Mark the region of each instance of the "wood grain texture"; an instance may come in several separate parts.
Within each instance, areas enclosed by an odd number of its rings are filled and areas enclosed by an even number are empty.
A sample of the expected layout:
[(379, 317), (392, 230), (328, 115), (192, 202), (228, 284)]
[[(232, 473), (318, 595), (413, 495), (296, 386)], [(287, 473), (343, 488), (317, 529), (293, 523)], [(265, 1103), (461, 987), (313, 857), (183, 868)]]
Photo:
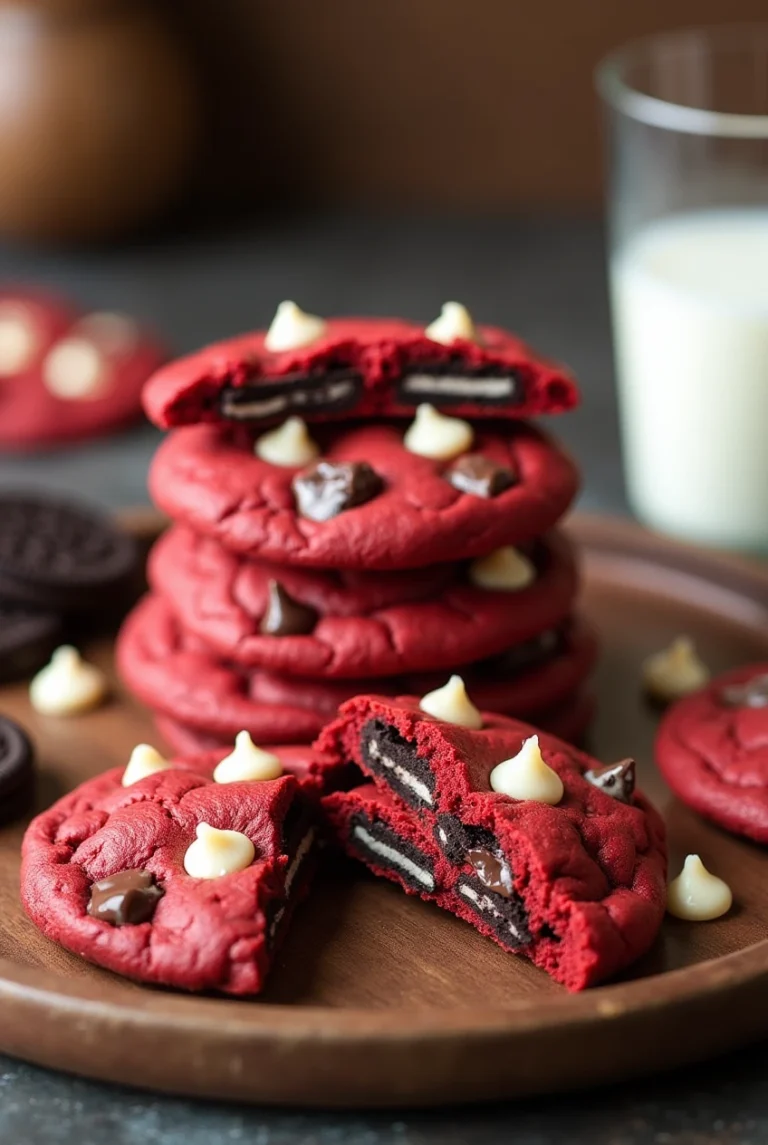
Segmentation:
[[(198, 998), (136, 986), (78, 960), (40, 936), (20, 911), (17, 884), (21, 824), (0, 833), (0, 1049), (57, 1068), (167, 1091), (266, 1102), (322, 1106), (413, 1105), (510, 1097), (618, 1079), (697, 1059), (760, 1036), (768, 998), (768, 858), (763, 850), (712, 828), (671, 798), (650, 759), (656, 717), (638, 697), (638, 670), (642, 658), (682, 631), (691, 634), (714, 671), (768, 655), (768, 571), (657, 539), (629, 523), (577, 517), (570, 527), (585, 553), (585, 606), (606, 642), (597, 684), (602, 707), (593, 739), (596, 753), (607, 760), (632, 753), (639, 761), (640, 782), (664, 810), (670, 830), (673, 868), (693, 849), (734, 887), (734, 912), (718, 922), (694, 925), (668, 919), (656, 947), (622, 981), (572, 997), (523, 960), (508, 956), (460, 921), (369, 876), (359, 866), (339, 859), (329, 861), (311, 899), (300, 909), (265, 994), (256, 1002)], [(120, 692), (109, 705), (77, 720), (46, 719), (29, 711), (24, 685), (1, 690), (0, 708), (26, 724), (41, 749), (40, 807), (72, 785), (124, 760), (135, 742), (155, 739), (147, 713)], [(104, 642), (87, 650), (111, 672), (111, 646)], [(134, 524), (146, 536), (154, 521), (144, 513)]]

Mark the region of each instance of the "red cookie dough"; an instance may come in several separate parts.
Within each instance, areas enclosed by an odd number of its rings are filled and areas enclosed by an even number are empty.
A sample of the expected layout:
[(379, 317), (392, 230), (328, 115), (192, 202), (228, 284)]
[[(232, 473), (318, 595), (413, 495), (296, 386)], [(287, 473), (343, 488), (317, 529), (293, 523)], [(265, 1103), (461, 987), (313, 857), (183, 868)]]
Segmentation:
[(148, 416), (161, 428), (240, 417), (264, 424), (297, 413), (310, 420), (355, 416), (410, 415), (419, 401), (429, 401), (463, 415), (525, 417), (568, 410), (577, 404), (579, 395), (572, 377), (560, 368), (538, 358), (520, 339), (496, 327), (479, 327), (477, 342), (459, 339), (447, 346), (429, 339), (421, 325), (400, 319), (374, 318), (341, 318), (328, 321), (323, 335), (305, 347), (274, 354), (266, 350), (264, 329), (209, 346), (162, 368), (147, 384), (144, 399)]
[[(166, 357), (158, 343), (127, 316), (110, 313), (83, 314), (60, 299), (40, 294), (8, 291), (0, 293), (0, 448), (22, 451), (33, 446), (46, 447), (103, 434), (141, 418), (141, 391), (147, 378)], [(63, 396), (61, 382), (71, 396)]]
[[(154, 548), (149, 565), (150, 584), (170, 605), (183, 628), (196, 634), (225, 659), (298, 676), (355, 679), (437, 669), (485, 659), (559, 624), (571, 611), (577, 587), (574, 553), (566, 539), (553, 534), (536, 545), (532, 553), (539, 574), (531, 587), (515, 592), (492, 592), (471, 585), (466, 565), (440, 566), (400, 573), (368, 574), (308, 570), (238, 558), (214, 541), (178, 527), (166, 534)], [(276, 585), (306, 612), (308, 631), (298, 634), (264, 634), (261, 629), (270, 604), (270, 585)]]
[(592, 985), (626, 968), (649, 948), (660, 927), (666, 903), (666, 852), (663, 822), (646, 798), (636, 792), (625, 804), (587, 781), (584, 773), (600, 766), (594, 760), (547, 734), (538, 735), (545, 760), (563, 782), (565, 793), (558, 806), (513, 799), (490, 789), (490, 773), (498, 763), (515, 755), (535, 728), (485, 713), (483, 728), (476, 732), (433, 719), (420, 711), (417, 700), (361, 696), (345, 704), (338, 720), (327, 728), (314, 746), (333, 759), (353, 760), (374, 779), (375, 787), (324, 798), (323, 805), (342, 845), (378, 873), (456, 913), (507, 950), (524, 954), (573, 991)]
[(655, 749), (657, 763), (668, 784), (681, 801), (726, 829), (768, 845), (768, 663), (758, 663), (735, 669), (711, 681), (706, 687), (674, 704), (665, 715), (658, 732)]
[[(296, 679), (259, 669), (239, 669), (212, 653), (200, 639), (181, 630), (169, 606), (160, 597), (148, 596), (124, 623), (116, 647), (118, 669), (126, 685), (146, 705), (177, 722), (226, 742), (240, 730), (248, 730), (257, 742), (310, 742), (337, 712), (339, 705), (360, 692), (364, 685), (361, 681)], [(592, 631), (575, 624), (564, 629), (553, 659), (536, 663), (527, 671), (504, 668), (504, 659), (477, 665), (464, 672), (467, 686), (479, 705), (487, 708), (489, 700), (499, 709), (527, 715), (556, 706), (578, 688), (590, 671), (596, 654)], [(445, 683), (447, 671), (415, 677), (375, 680), (374, 684), (396, 696), (408, 685), (416, 683), (421, 694)]]
[[(24, 837), (21, 891), (24, 908), (44, 935), (95, 964), (140, 981), (190, 990), (215, 990), (236, 995), (259, 993), (296, 900), (306, 891), (313, 864), (313, 828), (302, 822), (299, 830), (284, 829), (296, 798), (297, 782), (288, 775), (273, 781), (216, 784), (207, 776), (182, 768), (155, 773), (126, 788), (121, 785), (122, 767), (87, 781), (33, 821)], [(87, 913), (93, 884), (121, 872), (149, 872), (153, 886), (162, 892), (148, 921), (116, 925)], [(184, 856), (200, 823), (245, 834), (255, 846), (256, 860), (242, 871), (212, 879), (191, 878), (184, 869)]]
[(277, 563), (339, 569), (383, 570), (415, 567), (485, 555), (498, 546), (528, 541), (550, 529), (567, 510), (578, 488), (578, 472), (573, 462), (549, 438), (526, 424), (490, 425), (478, 430), (472, 450), (517, 474), (517, 483), (492, 498), (459, 491), (445, 478), (452, 462), (439, 462), (408, 452), (403, 445), (404, 424), (318, 427), (315, 434), (324, 459), (333, 462), (367, 462), (385, 482), (382, 493), (325, 521), (310, 520), (298, 514), (291, 482), (303, 470), (272, 465), (253, 454), (254, 434), (242, 427), (192, 426), (173, 433), (160, 446), (150, 470), (150, 491), (157, 505), (175, 519), (216, 538), (230, 550)]

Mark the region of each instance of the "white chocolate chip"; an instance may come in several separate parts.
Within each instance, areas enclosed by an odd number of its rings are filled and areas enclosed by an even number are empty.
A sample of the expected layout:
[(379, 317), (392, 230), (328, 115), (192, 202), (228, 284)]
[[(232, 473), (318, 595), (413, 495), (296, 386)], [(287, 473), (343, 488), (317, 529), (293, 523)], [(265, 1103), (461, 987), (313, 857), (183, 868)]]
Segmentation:
[(502, 546), (484, 557), (475, 560), (470, 564), (468, 574), (470, 582), (477, 587), (488, 590), (511, 592), (525, 589), (534, 583), (537, 575), (535, 566), (529, 558), (512, 546)]
[(682, 636), (674, 640), (668, 648), (649, 657), (644, 663), (642, 669), (643, 685), (648, 694), (660, 702), (668, 703), (694, 692), (705, 685), (711, 676), (709, 670), (697, 655), (694, 644), (689, 638)]
[(83, 337), (70, 336), (61, 340), (49, 352), (42, 365), (42, 378), (47, 389), (55, 396), (63, 400), (86, 400), (100, 396), (104, 389), (109, 373), (102, 353), (94, 343)]
[(76, 325), (77, 334), (94, 342), (107, 354), (124, 355), (133, 349), (139, 337), (139, 331), (136, 322), (128, 316), (117, 312), (100, 311), (91, 313), (83, 317)]
[(34, 709), (42, 714), (67, 716), (81, 713), (98, 706), (106, 696), (108, 690), (106, 678), (99, 668), (84, 661), (75, 647), (64, 645), (55, 651), (49, 664), (32, 679), (30, 686), (30, 700)]
[(173, 768), (173, 764), (165, 758), (153, 747), (147, 744), (138, 744), (133, 750), (122, 778), (122, 787), (128, 787), (152, 774)]
[(463, 679), (458, 675), (452, 675), (444, 686), (424, 695), (419, 703), (421, 710), (436, 718), (455, 725), (479, 730), (483, 725), (482, 715), (471, 701), (467, 693)]
[(265, 347), (269, 352), (277, 353), (306, 346), (320, 338), (325, 332), (327, 323), (318, 316), (306, 313), (292, 301), (283, 301), (279, 305), (265, 338)]
[(698, 855), (692, 854), (686, 858), (681, 874), (669, 884), (667, 908), (669, 913), (678, 918), (693, 921), (702, 921), (715, 919), (725, 914), (732, 906), (732, 892), (726, 882), (708, 871)]
[(492, 790), (518, 800), (534, 801), (550, 805), (557, 805), (563, 797), (564, 787), (559, 775), (544, 761), (539, 745), (538, 735), (534, 735), (524, 741), (517, 755), (501, 762), (490, 772), (490, 785)]
[(256, 854), (254, 845), (245, 834), (230, 830), (219, 830), (204, 822), (199, 824), (196, 830), (196, 839), (188, 848), (184, 857), (184, 868), (192, 878), (207, 879), (217, 878), (243, 870), (252, 864)]
[(459, 339), (477, 341), (477, 333), (471, 315), (462, 304), (452, 301), (443, 304), (440, 316), (424, 329), (426, 336), (433, 341), (448, 345)]
[(305, 423), (301, 418), (293, 416), (287, 419), (281, 426), (262, 435), (257, 439), (254, 448), (256, 455), (263, 460), (275, 465), (285, 467), (299, 467), (307, 464), (318, 456), (321, 451), (309, 434)]
[(39, 346), (39, 333), (26, 309), (15, 304), (0, 305), (0, 376), (5, 377), (17, 374), (30, 365)]
[(422, 403), (417, 407), (415, 419), (404, 434), (404, 445), (409, 452), (436, 460), (446, 460), (451, 459), (469, 450), (473, 446), (474, 432), (470, 424), (464, 420), (443, 415), (430, 403)]
[(236, 735), (234, 750), (217, 765), (213, 775), (214, 781), (221, 784), (242, 781), (259, 781), (276, 779), (283, 774), (282, 764), (278, 756), (263, 750), (255, 745), (247, 731), (242, 731)]

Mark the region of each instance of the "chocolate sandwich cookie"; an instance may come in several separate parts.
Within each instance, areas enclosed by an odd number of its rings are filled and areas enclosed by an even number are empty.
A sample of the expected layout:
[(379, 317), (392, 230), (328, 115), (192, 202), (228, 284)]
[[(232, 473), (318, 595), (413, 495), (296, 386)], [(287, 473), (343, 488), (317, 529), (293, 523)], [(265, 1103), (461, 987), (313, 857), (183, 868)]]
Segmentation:
[(244, 665), (264, 668), (296, 676), (355, 679), (450, 668), (500, 653), (559, 625), (571, 610), (577, 587), (575, 558), (566, 538), (552, 534), (531, 547), (530, 581), (511, 591), (495, 591), (473, 583), (473, 565), (433, 566), (411, 572), (368, 574), (304, 569), (237, 557), (210, 539), (178, 527), (165, 535), (152, 552), (149, 568), (150, 584), (170, 605), (183, 628), (195, 633), (222, 657)]
[[(214, 537), (233, 552), (283, 564), (370, 571), (409, 568), (484, 556), (499, 546), (515, 545), (547, 532), (567, 510), (578, 488), (578, 472), (572, 461), (550, 439), (526, 424), (483, 423), (465, 450), (466, 432), (457, 455), (442, 460), (410, 451), (403, 442), (408, 428), (401, 423), (315, 427), (317, 458), (295, 465), (275, 464), (254, 453), (254, 434), (244, 427), (192, 426), (170, 435), (159, 448), (150, 471), (150, 492), (160, 508), (195, 531)], [(455, 477), (468, 454), (481, 457), (513, 484), (486, 482), (481, 495)], [(340, 472), (356, 487), (348, 470), (365, 465), (378, 476), (378, 484), (367, 483), (368, 500), (337, 498)], [(325, 487), (332, 486), (330, 516)], [(297, 457), (310, 456), (306, 447)]]
[[(293, 678), (263, 669), (243, 669), (213, 653), (200, 639), (184, 630), (163, 598), (151, 596), (141, 602), (121, 628), (116, 647), (117, 667), (126, 686), (154, 711), (203, 734), (228, 741), (241, 729), (246, 729), (260, 742), (309, 742), (335, 714), (339, 706), (372, 683), (390, 695), (401, 694), (411, 677), (380, 678), (372, 681)], [(525, 715), (557, 706), (581, 686), (590, 669), (595, 655), (594, 637), (585, 628), (563, 628), (561, 651), (548, 661), (535, 660), (539, 650), (532, 646), (533, 665), (530, 674), (517, 665), (504, 677), (501, 669), (490, 670), (485, 662), (467, 670), (464, 675), (470, 692), (483, 707), (489, 699), (506, 711)], [(445, 682), (446, 672), (418, 676), (419, 686), (439, 687)], [(519, 707), (518, 699), (531, 707)]]
[(428, 402), (466, 416), (523, 418), (570, 409), (579, 401), (576, 386), (569, 373), (537, 357), (519, 338), (495, 327), (457, 330), (448, 338), (418, 324), (398, 319), (348, 318), (325, 321), (296, 312), (304, 324), (291, 331), (258, 331), (212, 345), (162, 368), (148, 382), (143, 399), (148, 416), (162, 428), (205, 422), (268, 424), (298, 413), (307, 420), (412, 414), (419, 402)]
[(369, 788), (326, 797), (322, 803), (342, 846), (376, 871), (448, 909), (511, 952), (523, 954), (573, 991), (592, 985), (624, 969), (648, 949), (660, 928), (666, 900), (666, 852), (663, 820), (627, 778), (618, 790), (603, 783), (600, 765), (588, 756), (531, 726), (487, 713), (478, 714), (482, 727), (471, 729), (428, 716), (412, 697), (393, 701), (371, 696), (357, 698), (343, 706), (339, 719), (325, 729), (314, 747), (329, 758), (353, 760), (374, 782)]
[(659, 728), (655, 746), (656, 761), (667, 782), (679, 799), (707, 818), (728, 830), (768, 844), (768, 662), (739, 667), (713, 680), (699, 691), (675, 703), (666, 714)]
[(115, 605), (133, 588), (138, 564), (137, 546), (132, 538), (117, 529), (103, 516), (87, 507), (38, 493), (7, 491), (0, 493), (0, 597), (5, 601), (62, 612), (94, 613)]
[(234, 995), (259, 993), (297, 900), (307, 891), (313, 868), (315, 830), (296, 809), (300, 789), (292, 775), (263, 781), (221, 782), (188, 768), (170, 766), (125, 785), (126, 769), (114, 769), (82, 784), (33, 821), (24, 837), (21, 882), (22, 901), (30, 918), (47, 937), (90, 961), (135, 980), (187, 990), (214, 990)]
[(0, 825), (10, 822), (24, 815), (33, 803), (35, 788), (35, 769), (34, 752), (31, 742), (26, 734), (15, 722), (4, 716), (0, 716)]
[(61, 617), (52, 612), (31, 609), (22, 605), (9, 604), (0, 600), (0, 683), (7, 683), (33, 674), (47, 662), (55, 648), (63, 642), (63, 629)]
[(166, 356), (158, 343), (127, 315), (110, 312), (81, 313), (64, 300), (38, 293), (0, 292), (0, 447), (22, 451), (34, 447), (49, 447), (106, 433), (141, 418), (141, 392), (147, 377), (156, 370)]

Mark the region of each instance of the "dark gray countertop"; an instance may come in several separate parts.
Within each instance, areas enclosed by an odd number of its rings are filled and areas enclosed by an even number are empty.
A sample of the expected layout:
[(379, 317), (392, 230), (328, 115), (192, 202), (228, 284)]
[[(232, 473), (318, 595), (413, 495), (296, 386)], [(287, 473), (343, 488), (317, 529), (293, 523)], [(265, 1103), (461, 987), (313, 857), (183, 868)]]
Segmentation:
[[(287, 296), (320, 313), (389, 312), (429, 320), (446, 298), (459, 298), (485, 321), (508, 324), (577, 370), (586, 399), (580, 412), (558, 420), (554, 428), (578, 456), (585, 474), (584, 507), (621, 511), (623, 506), (600, 227), (592, 221), (392, 220), (327, 216), (317, 221), (271, 220), (247, 234), (177, 240), (116, 251), (50, 256), (0, 250), (0, 277), (58, 286), (91, 306), (126, 309), (153, 322), (178, 352), (268, 321), (277, 301)], [(365, 1145), (517, 1141), (523, 1145), (580, 1142), (590, 1145), (712, 1145), (751, 1145), (768, 1140), (768, 1046), (675, 1074), (596, 1093), (471, 1110), (382, 1116), (296, 1113), (221, 1107), (155, 1097), (59, 1076), (0, 1057), (0, 1142), (4, 1145), (216, 1145), (237, 1141), (265, 1145)], [(52, 454), (0, 460), (0, 484), (50, 484), (118, 506), (145, 501), (146, 467), (159, 436), (147, 427), (109, 440)]]

